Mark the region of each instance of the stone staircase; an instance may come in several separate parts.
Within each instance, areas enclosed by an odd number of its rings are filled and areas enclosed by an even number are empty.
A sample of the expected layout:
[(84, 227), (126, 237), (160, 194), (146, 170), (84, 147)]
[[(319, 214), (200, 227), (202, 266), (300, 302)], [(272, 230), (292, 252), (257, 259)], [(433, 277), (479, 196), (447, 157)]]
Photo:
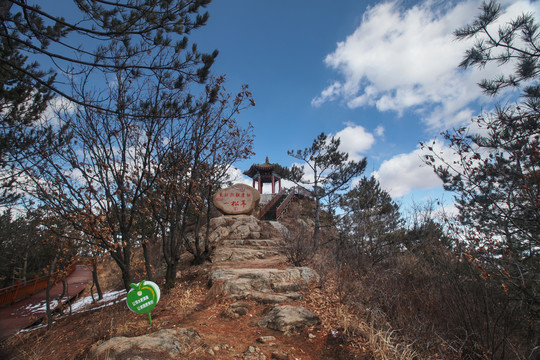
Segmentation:
[[(300, 357), (295, 354), (302, 353), (302, 359), (328, 359), (324, 356), (310, 357), (305, 353), (313, 351), (313, 343), (306, 343), (303, 350), (298, 349), (298, 342), (289, 340), (287, 335), (298, 336), (297, 330), (314, 327), (320, 322), (319, 318), (307, 309), (297, 304), (303, 292), (311, 282), (319, 281), (318, 273), (307, 267), (292, 267), (288, 265), (282, 251), (284, 226), (276, 222), (267, 222), (248, 215), (214, 217), (210, 223), (210, 239), (217, 247), (213, 255), (209, 276), (210, 288), (207, 295), (213, 305), (207, 305), (193, 315), (198, 319), (192, 328), (169, 328), (141, 336), (131, 338), (117, 337), (104, 342), (95, 348), (91, 358), (109, 360), (131, 358), (151, 359), (156, 358), (168, 360), (181, 358), (235, 360), (260, 360), (277, 359), (292, 360)], [(226, 331), (215, 336), (215, 330), (226, 326)], [(243, 342), (243, 347), (235, 347), (229, 344)], [(316, 335), (310, 333), (311, 337), (303, 341), (312, 342)], [(218, 314), (212, 310), (217, 306), (221, 309)]]
[[(268, 315), (259, 321), (259, 326), (271, 327), (277, 331), (288, 332), (293, 329), (314, 324), (319, 320), (302, 306), (285, 305), (301, 298), (301, 291), (307, 288), (310, 282), (320, 281), (317, 273), (308, 267), (288, 267), (283, 252), (283, 238), (280, 232), (285, 230), (277, 223), (270, 222), (265, 224), (273, 226), (272, 235), (267, 235), (268, 231), (260, 231), (265, 223), (252, 216), (225, 216), (226, 221), (220, 220), (214, 220), (213, 231), (224, 236), (217, 241), (218, 246), (213, 256), (213, 269), (210, 274), (210, 295), (214, 297), (221, 296), (236, 300), (250, 300), (264, 304), (275, 305)], [(251, 232), (227, 231), (220, 230), (220, 226), (227, 226), (231, 229), (251, 229)], [(235, 309), (240, 308), (239, 303), (232, 303), (229, 312), (235, 314)], [(279, 317), (278, 321), (267, 317)], [(287, 315), (280, 313), (283, 309)], [(299, 320), (299, 316), (304, 320)]]
[[(280, 303), (300, 298), (299, 292), (306, 288), (310, 281), (319, 281), (318, 275), (308, 267), (287, 267), (286, 259), (283, 253), (283, 239), (280, 231), (284, 230), (275, 223), (267, 223), (272, 225), (274, 231), (262, 231), (262, 222), (251, 216), (241, 215), (243, 216), (230, 216), (214, 219), (211, 225), (212, 233), (221, 234), (222, 238), (216, 240), (218, 245), (212, 257), (213, 269), (210, 276), (211, 293), (219, 293), (235, 299), (251, 299), (265, 303)], [(233, 231), (223, 231), (220, 227), (226, 226)], [(250, 231), (235, 231), (235, 229), (250, 229)]]

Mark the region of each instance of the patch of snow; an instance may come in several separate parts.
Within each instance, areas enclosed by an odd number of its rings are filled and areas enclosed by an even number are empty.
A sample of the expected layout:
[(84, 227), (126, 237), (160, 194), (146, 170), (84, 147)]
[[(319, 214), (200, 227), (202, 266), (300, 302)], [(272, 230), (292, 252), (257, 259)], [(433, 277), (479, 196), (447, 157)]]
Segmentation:
[[(117, 291), (111, 291), (103, 293), (103, 300), (96, 300), (96, 304), (101, 304), (101, 306), (97, 306), (88, 310), (93, 310), (107, 306), (109, 306), (120, 301), (125, 300), (126, 290), (122, 289)], [(84, 309), (92, 304), (92, 296), (86, 296), (88, 297), (81, 298), (74, 302), (71, 306), (72, 313), (83, 312)], [(97, 299), (97, 295), (94, 295), (94, 299)], [(123, 296), (125, 297), (122, 299), (118, 299)]]
[[(47, 324), (45, 323), (41, 324), (31, 327), (24, 329), (19, 330), (15, 335), (22, 333), (29, 332), (43, 328), (47, 326)], [(53, 324), (55, 323), (53, 320)]]
[[(34, 304), (30, 304), (26, 306), (19, 310), (20, 312), (26, 316), (42, 314), (46, 313), (46, 302), (47, 301), (43, 300), (38, 303)], [(50, 301), (50, 307), (53, 311), (58, 305), (58, 299), (53, 299), (55, 300)], [(63, 297), (61, 301), (66, 301), (70, 298), (67, 297)], [(12, 315), (16, 315), (13, 312)]]
[[(122, 290), (105, 292), (102, 300), (97, 300), (96, 304), (101, 304), (101, 306), (92, 309), (95, 309), (111, 305), (122, 300), (117, 298), (127, 295), (125, 289)], [(19, 310), (23, 314), (26, 316), (46, 314), (46, 301), (43, 300), (35, 304), (30, 304)], [(71, 309), (72, 313), (80, 312), (81, 311), (92, 304), (92, 296), (88, 296), (80, 299), (71, 304)], [(53, 311), (58, 305), (58, 299), (50, 300), (50, 307)], [(62, 302), (68, 301), (68, 297), (62, 298)], [(97, 299), (97, 294), (93, 297)]]
[[(122, 290), (105, 292), (102, 300), (97, 300), (94, 307), (87, 309), (92, 303), (92, 297), (88, 296), (77, 300), (71, 306), (71, 314), (79, 313), (83, 313), (88, 311), (92, 311), (109, 306), (113, 305), (121, 301), (125, 301), (127, 297), (127, 293), (125, 289)], [(27, 306), (23, 309), (30, 314), (44, 314), (46, 310), (46, 305), (44, 300), (38, 304), (30, 305)], [(33, 331), (47, 326), (46, 321), (45, 323), (36, 326), (20, 330), (18, 333)], [(58, 302), (57, 300), (50, 301), (51, 309), (53, 309), (57, 306)], [(69, 315), (69, 309), (65, 309), (65, 313)], [(97, 294), (93, 297), (97, 299)], [(62, 300), (68, 299), (66, 298)]]

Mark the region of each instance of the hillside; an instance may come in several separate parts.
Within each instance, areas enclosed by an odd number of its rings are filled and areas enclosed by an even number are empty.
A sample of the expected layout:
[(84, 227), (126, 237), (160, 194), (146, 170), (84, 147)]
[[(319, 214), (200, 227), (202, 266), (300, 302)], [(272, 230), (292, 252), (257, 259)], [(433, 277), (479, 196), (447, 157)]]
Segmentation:
[[(321, 288), (319, 276), (308, 267), (293, 268), (284, 255), (282, 228), (279, 224), (259, 221), (250, 216), (216, 217), (212, 223), (212, 231), (221, 233), (212, 263), (181, 269), (177, 286), (169, 291), (163, 291), (159, 304), (152, 312), (152, 325), (146, 316), (133, 313), (127, 307), (124, 301), (92, 311), (59, 317), (51, 331), (41, 329), (20, 334), (5, 341), (2, 346), (5, 359), (89, 359), (96, 353), (100, 359), (126, 359), (142, 350), (143, 358), (236, 359), (336, 359), (371, 358), (363, 353), (361, 343), (346, 343), (341, 327), (336, 323), (340, 310), (338, 299), (328, 286)], [(107, 348), (107, 344), (119, 345), (119, 337), (133, 338), (160, 332), (157, 345), (150, 345), (155, 349), (118, 351), (118, 356), (114, 356), (115, 348)], [(268, 315), (275, 309), (300, 310), (308, 312), (308, 318), (292, 322), (268, 319)], [(174, 330), (179, 342), (186, 344), (180, 351), (167, 349), (167, 338)], [(294, 221), (292, 214), (300, 212), (296, 203), (284, 223)], [(177, 329), (189, 329), (188, 337), (179, 336)], [(102, 280), (111, 286), (114, 282), (110, 274)], [(135, 348), (142, 347), (147, 339), (140, 338)], [(287, 313), (284, 320), (291, 320), (293, 316)]]
[[(170, 290), (162, 289), (161, 301), (152, 312), (152, 325), (147, 316), (133, 313), (126, 307), (125, 292), (115, 303), (90, 305), (85, 311), (57, 317), (51, 330), (33, 329), (1, 342), (0, 359), (45, 359), (120, 359), (301, 359), (305, 360), (340, 359), (525, 359), (532, 349), (535, 318), (518, 304), (509, 303), (499, 278), (486, 273), (471, 257), (455, 255), (431, 221), (407, 231), (400, 230), (387, 239), (392, 246), (370, 254), (356, 243), (345, 241), (333, 227), (321, 228), (321, 246), (314, 250), (311, 237), (313, 205), (308, 199), (296, 198), (280, 221), (260, 221), (250, 216), (216, 216), (211, 221), (211, 236), (216, 246), (211, 262), (191, 267), (189, 255), (184, 257), (176, 286)], [(109, 261), (100, 264), (101, 285), (108, 290), (122, 289), (121, 281), (116, 265)], [(144, 263), (139, 260), (135, 271), (137, 279), (144, 279)], [(155, 264), (160, 264), (160, 248), (151, 251)], [(162, 278), (163, 269), (156, 266), (157, 279)], [(323, 223), (329, 223), (328, 214), (323, 214)], [(89, 296), (88, 288), (82, 296)]]

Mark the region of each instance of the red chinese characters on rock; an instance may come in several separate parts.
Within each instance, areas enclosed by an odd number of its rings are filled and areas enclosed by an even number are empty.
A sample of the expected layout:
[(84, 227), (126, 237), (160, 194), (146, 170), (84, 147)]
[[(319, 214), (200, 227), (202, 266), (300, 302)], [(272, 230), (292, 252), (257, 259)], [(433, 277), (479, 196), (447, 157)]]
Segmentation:
[(244, 210), (247, 204), (245, 199), (241, 200), (238, 199), (243, 198), (247, 198), (251, 197), (251, 194), (247, 194), (242, 192), (243, 193), (220, 193), (218, 199), (219, 200), (223, 200), (223, 204), (225, 205), (229, 205), (229, 203), (232, 207), (233, 205), (234, 211), (239, 211), (240, 207)]
[(222, 189), (215, 194), (213, 200), (214, 206), (227, 215), (251, 214), (260, 201), (260, 195), (254, 188), (243, 184), (236, 184), (228, 188)]

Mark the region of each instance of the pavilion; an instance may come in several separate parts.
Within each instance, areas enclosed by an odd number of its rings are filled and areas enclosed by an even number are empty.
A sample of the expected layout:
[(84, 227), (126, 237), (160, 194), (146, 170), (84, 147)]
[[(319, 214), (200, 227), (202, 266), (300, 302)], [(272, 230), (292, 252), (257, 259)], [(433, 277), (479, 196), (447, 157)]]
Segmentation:
[(277, 164), (270, 164), (267, 155), (265, 163), (259, 164), (253, 164), (249, 169), (243, 173), (253, 179), (253, 187), (255, 188), (256, 181), (258, 185), (257, 189), (262, 195), (263, 189), (263, 183), (272, 183), (272, 194), (276, 193), (275, 185), (277, 180), (279, 187), (279, 191), (281, 191), (281, 176), (275, 172), (281, 168), (281, 166)]

